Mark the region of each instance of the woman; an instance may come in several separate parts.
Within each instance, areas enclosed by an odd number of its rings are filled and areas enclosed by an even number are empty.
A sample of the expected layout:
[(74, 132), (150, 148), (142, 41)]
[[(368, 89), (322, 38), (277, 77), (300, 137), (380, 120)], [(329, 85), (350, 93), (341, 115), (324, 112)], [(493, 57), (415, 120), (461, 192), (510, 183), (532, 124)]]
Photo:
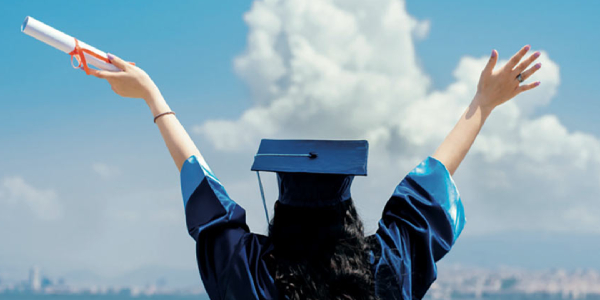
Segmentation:
[[(523, 92), (537, 87), (541, 82), (520, 85), (541, 67), (540, 63), (528, 68), (539, 56), (539, 51), (522, 60), (530, 48), (527, 44), (503, 66), (495, 69), (499, 54), (494, 50), (480, 77), (476, 94), (456, 125), (432, 156), (427, 158), (403, 179), (386, 205), (376, 235), (364, 237), (363, 228), (348, 192), (345, 200), (326, 207), (297, 207), (278, 201), (275, 206), (275, 214), (271, 222), (268, 237), (250, 233), (245, 222), (245, 211), (229, 197), (176, 117), (149, 76), (138, 67), (129, 64), (117, 57), (109, 55), (111, 62), (122, 70), (121, 72), (91, 71), (94, 76), (108, 80), (113, 90), (121, 96), (144, 99), (148, 105), (176, 165), (180, 171), (189, 234), (196, 240), (198, 265), (207, 292), (212, 299), (421, 299), (436, 277), (435, 263), (448, 252), (463, 228), (464, 217), (458, 192), (451, 177), (463, 160), (487, 118), (496, 107)], [(309, 176), (299, 189), (313, 187), (315, 177)]]

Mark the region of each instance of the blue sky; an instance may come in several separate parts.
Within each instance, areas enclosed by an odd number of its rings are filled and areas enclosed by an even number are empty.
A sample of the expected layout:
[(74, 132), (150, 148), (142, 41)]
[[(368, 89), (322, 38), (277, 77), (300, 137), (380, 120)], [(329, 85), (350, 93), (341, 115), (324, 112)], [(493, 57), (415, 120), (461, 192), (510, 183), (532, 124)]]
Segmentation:
[(598, 135), (600, 131), (595, 115), (600, 109), (598, 98), (600, 86), (596, 84), (600, 78), (600, 60), (597, 56), (600, 34), (596, 30), (600, 25), (600, 21), (594, 16), (600, 8), (600, 4), (594, 2), (574, 3), (555, 1), (548, 1), (543, 3), (510, 1), (472, 1), (455, 2), (447, 1), (407, 1), (407, 8), (410, 13), (419, 18), (431, 19), (432, 27), (429, 38), (416, 45), (423, 64), (428, 72), (441, 87), (450, 81), (450, 74), (458, 58), (464, 54), (481, 55), (491, 48), (498, 49), (501, 58), (511, 54), (522, 45), (527, 44), (547, 50), (554, 61), (558, 62), (561, 68), (561, 84), (556, 97), (559, 101), (553, 101), (543, 112), (557, 114), (569, 129), (590, 132)]
[[(109, 276), (115, 276), (147, 265), (186, 270), (195, 269), (193, 245), (185, 230), (178, 175), (149, 111), (142, 100), (120, 98), (111, 91), (107, 83), (71, 68), (68, 56), (20, 32), (20, 26), (25, 16), (31, 16), (103, 50), (135, 62), (152, 77), (184, 126), (189, 129), (212, 119), (235, 119), (254, 104), (248, 84), (236, 74), (232, 61), (246, 50), (248, 27), (241, 16), (252, 7), (248, 1), (107, 1), (103, 3), (75, 1), (48, 2), (3, 1), (0, 11), (0, 35), (3, 41), (1, 49), (0, 96), (2, 112), (0, 123), (0, 179), (20, 177), (38, 192), (53, 191), (62, 207), (61, 217), (54, 221), (40, 220), (22, 203), (6, 202), (4, 214), (0, 212), (0, 228), (0, 238), (6, 246), (0, 247), (0, 266), (19, 273), (32, 264), (39, 264), (56, 275), (82, 269)], [(553, 1), (524, 4), (520, 1), (460, 1), (407, 1), (406, 11), (417, 19), (431, 22), (428, 36), (415, 42), (417, 63), (432, 80), (431, 89), (443, 89), (454, 81), (452, 73), (463, 56), (483, 57), (496, 48), (504, 59), (526, 43), (547, 52), (560, 69), (560, 84), (550, 104), (535, 111), (536, 115), (554, 114), (570, 132), (579, 131), (600, 137), (600, 121), (596, 116), (600, 108), (600, 60), (597, 56), (600, 22), (596, 15), (600, 5), (589, 1), (585, 4)], [(578, 266), (590, 264), (582, 258), (554, 260), (555, 255), (516, 258), (511, 250), (481, 254), (477, 237), (466, 236), (449, 261), (475, 264), (497, 260), (501, 263), (533, 267)], [(200, 143), (204, 138), (192, 135), (215, 170), (221, 168), (226, 182), (236, 183), (239, 176), (226, 174), (231, 160), (249, 170), (251, 155), (230, 157), (210, 145)], [(524, 233), (511, 241), (509, 233), (501, 233), (491, 244), (505, 245), (513, 242), (532, 250), (537, 246), (521, 242), (532, 239)], [(597, 243), (589, 243), (573, 250), (557, 249), (558, 253), (577, 253), (599, 248)], [(157, 193), (161, 196), (144, 209), (144, 196)], [(561, 242), (553, 242), (543, 235), (539, 241), (554, 250)], [(94, 163), (108, 167), (106, 177), (94, 169)], [(122, 208), (126, 211), (144, 210), (143, 215), (129, 215), (117, 212)], [(149, 210), (164, 209), (166, 213), (155, 215)], [(166, 223), (143, 224), (153, 220), (167, 220)], [(91, 263), (90, 256), (105, 257)], [(152, 249), (139, 256), (141, 249)], [(568, 233), (563, 241), (573, 239)], [(45, 252), (35, 248), (44, 245)], [(600, 268), (600, 260), (592, 263)], [(128, 202), (129, 195), (137, 200)]]

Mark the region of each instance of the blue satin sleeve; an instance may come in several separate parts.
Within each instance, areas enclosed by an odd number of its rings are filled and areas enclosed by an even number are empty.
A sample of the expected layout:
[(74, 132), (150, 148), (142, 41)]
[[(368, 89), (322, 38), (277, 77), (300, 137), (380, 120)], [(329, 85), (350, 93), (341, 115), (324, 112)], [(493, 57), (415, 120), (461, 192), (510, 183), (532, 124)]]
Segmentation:
[(232, 200), (221, 183), (206, 164), (193, 155), (184, 162), (180, 173), (182, 194), (184, 203), (187, 229), (190, 235), (196, 242), (196, 247), (199, 270), (206, 290), (211, 299), (222, 299), (223, 287), (222, 278), (229, 267), (229, 263), (239, 250), (240, 241), (249, 231), (246, 221), (245, 210)]
[(388, 295), (405, 299), (421, 299), (437, 277), (436, 262), (442, 258), (449, 251), (460, 234), (466, 222), (463, 205), (457, 188), (449, 172), (441, 162), (432, 157), (428, 157), (416, 167), (399, 183), (385, 206), (376, 236), (382, 251), (377, 255), (379, 259), (374, 266), (377, 285), (378, 295)]

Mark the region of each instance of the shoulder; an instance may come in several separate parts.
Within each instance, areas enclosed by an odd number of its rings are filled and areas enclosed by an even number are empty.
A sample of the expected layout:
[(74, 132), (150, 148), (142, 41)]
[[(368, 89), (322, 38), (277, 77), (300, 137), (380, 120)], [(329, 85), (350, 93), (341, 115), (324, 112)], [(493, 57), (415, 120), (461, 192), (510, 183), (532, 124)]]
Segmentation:
[(252, 233), (246, 233), (239, 242), (226, 270), (222, 275), (222, 292), (225, 299), (277, 299), (277, 292), (275, 284), (275, 267), (273, 257), (273, 246), (270, 238), (264, 235)]

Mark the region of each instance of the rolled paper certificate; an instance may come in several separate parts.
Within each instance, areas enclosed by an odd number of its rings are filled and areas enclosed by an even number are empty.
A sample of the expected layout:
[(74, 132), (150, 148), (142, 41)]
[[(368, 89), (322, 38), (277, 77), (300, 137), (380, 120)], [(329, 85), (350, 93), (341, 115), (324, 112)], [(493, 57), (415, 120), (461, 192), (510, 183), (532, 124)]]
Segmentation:
[[(113, 71), (120, 71), (120, 69), (109, 62), (106, 53), (91, 46), (43, 23), (29, 16), (24, 19), (21, 29), (22, 32), (39, 40), (59, 50), (76, 57), (85, 70), (87, 67), (78, 56), (83, 55), (86, 62), (102, 70)], [(93, 54), (87, 52), (93, 52)]]

